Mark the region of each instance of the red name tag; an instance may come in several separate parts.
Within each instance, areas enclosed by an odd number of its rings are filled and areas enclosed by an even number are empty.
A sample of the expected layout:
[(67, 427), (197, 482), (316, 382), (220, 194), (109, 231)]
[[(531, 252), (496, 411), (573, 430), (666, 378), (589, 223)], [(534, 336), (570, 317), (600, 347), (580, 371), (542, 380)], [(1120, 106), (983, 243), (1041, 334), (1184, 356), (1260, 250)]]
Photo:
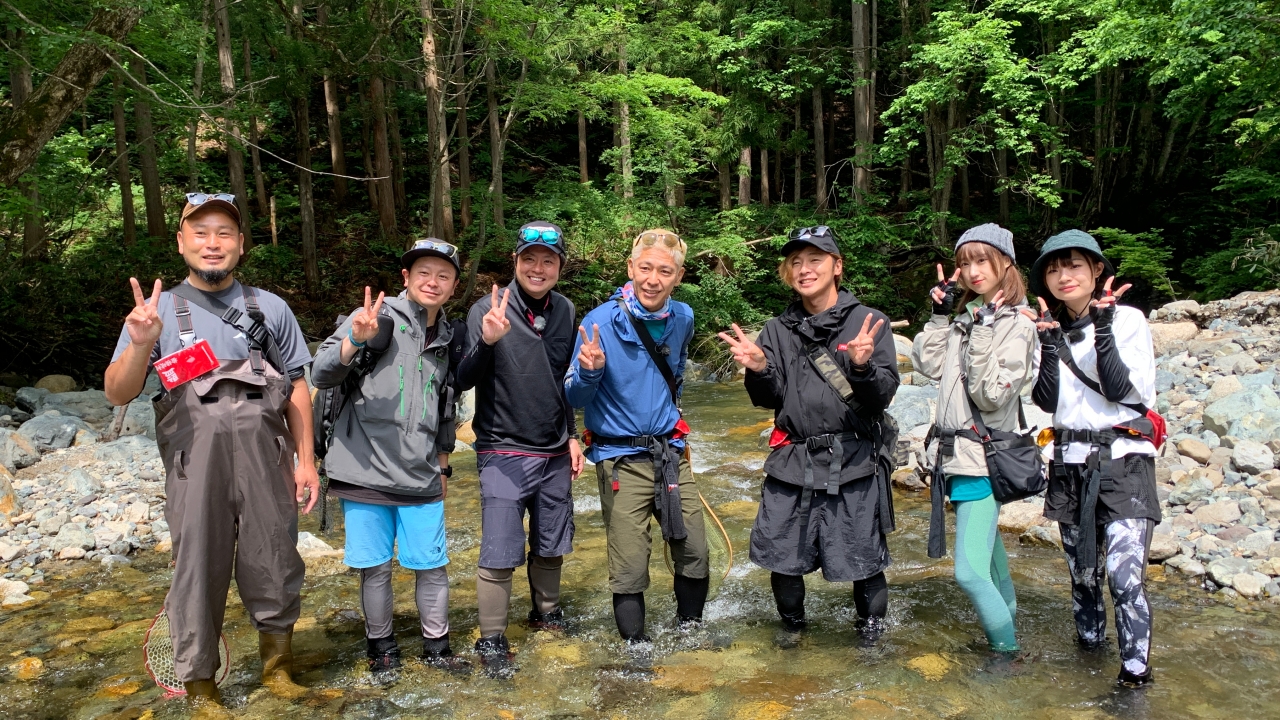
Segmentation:
[(189, 381), (218, 368), (220, 364), (208, 342), (202, 339), (187, 348), (161, 358), (153, 365), (162, 383), (167, 390), (171, 390)]

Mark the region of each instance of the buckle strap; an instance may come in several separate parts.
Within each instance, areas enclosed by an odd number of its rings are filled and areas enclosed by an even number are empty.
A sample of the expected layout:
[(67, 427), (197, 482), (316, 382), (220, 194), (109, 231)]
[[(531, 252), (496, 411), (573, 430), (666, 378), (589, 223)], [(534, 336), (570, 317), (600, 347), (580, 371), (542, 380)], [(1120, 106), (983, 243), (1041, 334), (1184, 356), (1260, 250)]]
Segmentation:
[(669, 434), (613, 437), (592, 434), (592, 444), (599, 446), (617, 446), (649, 449), (653, 441), (669, 442), (673, 435)]

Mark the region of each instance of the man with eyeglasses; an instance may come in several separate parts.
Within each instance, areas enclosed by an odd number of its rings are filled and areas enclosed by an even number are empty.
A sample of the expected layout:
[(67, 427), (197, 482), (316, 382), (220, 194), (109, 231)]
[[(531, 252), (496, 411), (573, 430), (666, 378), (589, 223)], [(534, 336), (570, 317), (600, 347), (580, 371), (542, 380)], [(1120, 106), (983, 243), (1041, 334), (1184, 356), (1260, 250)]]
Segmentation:
[(165, 516), (173, 542), (174, 574), (165, 603), (173, 641), (175, 670), (193, 703), (221, 703), (215, 678), (220, 665), (219, 648), (228, 590), (233, 573), (250, 622), (259, 632), (263, 682), (276, 693), (292, 697), (302, 690), (292, 683), (291, 635), (299, 614), (304, 565), (296, 549), (298, 502), (308, 513), (318, 497), (319, 483), (313, 453), (310, 396), (303, 375), (310, 358), (297, 320), (285, 302), (270, 292), (241, 285), (232, 274), (244, 251), (239, 212), (233, 195), (190, 193), (180, 219), (176, 245), (190, 271), (185, 281), (164, 293), (159, 278), (148, 301), (136, 278), (130, 278), (135, 305), (126, 320), (104, 382), (106, 396), (114, 405), (126, 405), (142, 392), (148, 372), (155, 369), (166, 389), (154, 398), (157, 443), (167, 472)]
[(443, 502), (452, 471), (448, 461), (455, 442), (450, 350), (460, 329), (448, 321), (442, 308), (456, 289), (460, 267), (456, 246), (431, 238), (419, 241), (400, 258), (405, 291), (392, 298), (379, 293), (375, 302), (366, 286), (363, 307), (356, 309), (317, 350), (311, 377), (317, 388), (337, 387), (350, 379), (353, 386), (334, 424), (333, 438), (324, 460), (330, 493), (342, 500), (346, 535), (344, 562), (359, 571), (369, 670), (378, 676), (400, 667), (400, 650), (393, 631), (392, 560), (394, 550), (401, 566), (416, 572), (415, 598), (420, 620), (423, 662), (456, 671), (466, 666), (453, 654), (449, 643), (447, 558)]
[[(564, 396), (563, 382), (571, 357), (575, 327), (574, 303), (554, 290), (566, 258), (562, 228), (549, 222), (533, 222), (520, 227), (514, 255), (514, 280), (502, 291), (496, 285), (469, 310), (466, 351), (458, 372), (459, 390), (476, 388), (476, 409), (473, 425), (480, 478), (482, 536), (476, 583), (480, 636), (474, 647), (488, 674), (499, 676), (510, 673), (510, 652), (506, 634), (514, 568), (526, 565), (532, 605), (527, 622), (532, 630), (564, 630), (566, 621), (559, 601), (562, 557), (571, 551), (574, 531), (571, 485), (585, 463), (577, 441), (574, 415)], [(527, 559), (524, 516), (528, 513)]]
[(635, 239), (627, 268), (630, 280), (602, 305), (588, 313), (579, 327), (576, 356), (565, 379), (566, 394), (572, 406), (585, 408), (584, 422), (589, 434), (587, 457), (595, 463), (607, 540), (610, 585), (617, 628), (633, 653), (647, 652), (644, 591), (648, 588), (651, 549), (650, 520), (656, 518), (673, 563), (677, 626), (684, 631), (700, 625), (709, 586), (709, 566), (702, 507), (685, 448), (688, 427), (681, 418), (678, 402), (693, 326), (692, 308), (670, 297), (683, 276), (686, 245), (675, 233), (661, 229), (645, 231)]

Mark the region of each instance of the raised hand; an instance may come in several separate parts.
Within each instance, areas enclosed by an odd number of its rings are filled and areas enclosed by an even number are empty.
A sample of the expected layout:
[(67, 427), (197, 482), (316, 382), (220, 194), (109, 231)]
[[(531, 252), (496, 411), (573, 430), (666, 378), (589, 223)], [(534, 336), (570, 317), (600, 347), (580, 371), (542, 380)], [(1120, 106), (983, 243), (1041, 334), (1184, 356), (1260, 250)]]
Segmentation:
[(975, 314), (975, 318), (979, 325), (988, 326), (993, 324), (996, 315), (1004, 300), (1003, 294), (1003, 290), (998, 290), (996, 294), (991, 301), (980, 306)]
[(1019, 311), (1025, 316), (1034, 321), (1042, 343), (1047, 344), (1055, 342), (1056, 336), (1061, 333), (1060, 323), (1055, 320), (1050, 312), (1044, 297), (1039, 297), (1038, 302), (1040, 309), (1039, 316), (1027, 308), (1023, 308)]
[(598, 325), (593, 324), (593, 336), (589, 338), (584, 326), (579, 326), (578, 331), (582, 341), (577, 359), (581, 367), (588, 370), (596, 370), (604, 367), (606, 360), (605, 355), (600, 346), (600, 333)]
[(376, 337), (378, 332), (378, 315), (383, 303), (385, 294), (380, 292), (375, 303), (371, 303), (371, 289), (366, 285), (364, 304), (363, 308), (356, 312), (352, 318), (351, 331), (351, 336), (356, 343), (366, 343)]
[(512, 328), (510, 322), (506, 315), (511, 290), (506, 288), (503, 292), (499, 303), (499, 288), (496, 284), (492, 286), (491, 303), (491, 309), (482, 317), (482, 341), (487, 345), (493, 346)]
[(130, 281), (136, 306), (125, 319), (125, 325), (132, 344), (139, 346), (148, 354), (160, 336), (163, 326), (158, 311), (159, 298), (162, 291), (162, 281), (158, 278), (154, 284), (154, 289), (150, 300), (145, 299), (140, 284), (136, 278), (131, 277)]
[(933, 304), (933, 315), (948, 315), (952, 313), (956, 299), (958, 288), (957, 282), (962, 272), (957, 267), (949, 280), (946, 276), (942, 264), (938, 263), (937, 268), (938, 284), (931, 289), (929, 294)]
[(869, 313), (865, 318), (859, 333), (847, 346), (847, 351), (854, 365), (859, 367), (867, 365), (874, 351), (876, 336), (884, 324), (884, 319), (877, 320), (873, 327), (871, 323), (871, 317)]
[(1094, 317), (1095, 327), (1109, 325), (1114, 315), (1116, 304), (1122, 295), (1131, 288), (1132, 284), (1125, 284), (1113, 293), (1111, 286), (1115, 276), (1111, 276), (1105, 282), (1103, 288), (1105, 293), (1103, 297), (1090, 302), (1090, 312)]
[(725, 332), (718, 333), (719, 337), (728, 345), (736, 363), (754, 372), (763, 372), (767, 366), (767, 359), (763, 351), (758, 345), (747, 338), (739, 326), (731, 323), (731, 328), (736, 335), (736, 339)]

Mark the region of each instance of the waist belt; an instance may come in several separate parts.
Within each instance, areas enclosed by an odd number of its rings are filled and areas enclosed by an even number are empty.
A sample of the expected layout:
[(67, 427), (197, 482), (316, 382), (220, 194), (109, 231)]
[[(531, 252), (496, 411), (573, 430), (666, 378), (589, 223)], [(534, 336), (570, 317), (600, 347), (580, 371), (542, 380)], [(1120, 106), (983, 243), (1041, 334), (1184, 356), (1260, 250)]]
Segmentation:
[(974, 430), (970, 428), (953, 430), (939, 428), (935, 425), (931, 427), (925, 442), (926, 447), (935, 437), (938, 441), (938, 448), (932, 473), (931, 486), (931, 511), (927, 553), (930, 558), (942, 558), (946, 552), (945, 523), (945, 512), (946, 478), (943, 467), (945, 457), (954, 457), (956, 437), (961, 437), (981, 444), (983, 438)]
[(1097, 539), (1096, 506), (1100, 491), (1100, 483), (1105, 469), (1113, 479), (1123, 476), (1123, 470), (1112, 457), (1112, 444), (1120, 435), (1113, 429), (1097, 430), (1055, 429), (1054, 472), (1063, 483), (1067, 478), (1063, 449), (1071, 443), (1087, 443), (1091, 447), (1085, 463), (1086, 473), (1085, 482), (1079, 505), (1077, 561), (1083, 568), (1091, 569), (1097, 567)]
[(823, 485), (828, 495), (838, 495), (841, 484), (841, 474), (844, 457), (844, 443), (861, 441), (861, 437), (853, 432), (821, 434), (820, 435), (792, 441), (788, 444), (803, 444), (806, 449), (805, 465), (799, 512), (800, 516), (800, 541), (802, 545), (808, 543), (807, 532), (811, 502), (815, 488), (814, 455), (825, 450), (828, 454), (828, 471), (827, 478)]
[[(665, 542), (687, 539), (687, 533), (682, 516), (679, 486), (679, 463), (682, 455), (671, 443), (671, 434), (622, 437), (609, 437), (593, 436), (591, 444), (599, 446), (620, 446), (637, 448), (649, 454), (652, 460), (654, 484), (654, 513), (658, 520)], [(619, 489), (618, 463), (631, 462), (630, 458), (641, 453), (635, 453), (615, 458), (612, 470), (612, 487), (615, 492)]]

